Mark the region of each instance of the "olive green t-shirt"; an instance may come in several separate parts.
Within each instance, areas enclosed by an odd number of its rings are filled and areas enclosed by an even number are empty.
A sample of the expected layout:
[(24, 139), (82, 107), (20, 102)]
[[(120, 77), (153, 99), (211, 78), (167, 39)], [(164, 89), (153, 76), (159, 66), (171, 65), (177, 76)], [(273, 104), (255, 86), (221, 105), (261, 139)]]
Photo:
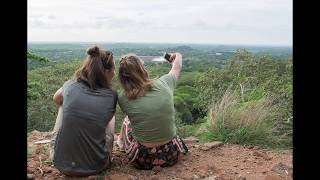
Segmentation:
[(147, 91), (145, 95), (141, 97), (137, 97), (136, 99), (130, 100), (125, 96), (123, 90), (119, 92), (119, 103), (120, 107), (125, 114), (129, 117), (132, 129), (132, 134), (134, 138), (140, 142), (156, 142), (170, 140), (176, 135), (176, 129), (174, 115), (175, 111), (174, 107), (173, 96), (174, 89), (176, 85), (176, 79), (174, 75), (170, 74), (167, 74), (155, 80), (153, 86), (151, 90)]

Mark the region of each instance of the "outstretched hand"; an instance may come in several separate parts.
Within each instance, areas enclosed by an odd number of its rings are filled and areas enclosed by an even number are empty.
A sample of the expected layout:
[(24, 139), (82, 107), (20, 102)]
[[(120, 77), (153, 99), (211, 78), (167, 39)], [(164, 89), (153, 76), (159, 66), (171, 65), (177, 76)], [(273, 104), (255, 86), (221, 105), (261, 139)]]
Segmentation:
[(178, 52), (170, 54), (170, 59), (171, 63), (169, 64), (172, 64), (172, 67), (169, 73), (173, 74), (176, 78), (177, 79), (179, 79), (180, 74), (182, 67), (182, 55), (179, 53)]
[(170, 55), (169, 62), (170, 60), (170, 64), (175, 60), (176, 56), (176, 54), (174, 53), (168, 54)]

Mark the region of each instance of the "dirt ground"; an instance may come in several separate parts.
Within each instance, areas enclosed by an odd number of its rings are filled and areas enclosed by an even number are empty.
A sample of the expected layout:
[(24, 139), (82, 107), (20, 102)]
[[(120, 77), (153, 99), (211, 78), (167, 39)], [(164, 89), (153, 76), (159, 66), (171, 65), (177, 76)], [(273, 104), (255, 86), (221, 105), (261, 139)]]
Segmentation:
[(232, 144), (209, 143), (203, 144), (199, 143), (193, 138), (187, 138), (186, 143), (190, 151), (186, 156), (182, 156), (181, 160), (175, 165), (171, 167), (161, 168), (155, 168), (152, 170), (138, 170), (128, 164), (124, 153), (119, 151), (116, 145), (114, 148), (112, 166), (105, 173), (95, 176), (91, 176), (83, 178), (76, 178), (66, 177), (53, 167), (52, 162), (48, 160), (49, 153), (48, 149), (49, 143), (39, 144), (33, 144), (36, 142), (42, 140), (50, 139), (50, 133), (45, 132), (34, 131), (28, 134), (28, 160), (27, 171), (30, 179), (85, 179), (124, 180), (137, 180), (188, 179), (225, 180), (269, 180), (292, 179), (292, 150), (287, 150), (275, 151), (257, 148), (258, 147), (248, 147)]

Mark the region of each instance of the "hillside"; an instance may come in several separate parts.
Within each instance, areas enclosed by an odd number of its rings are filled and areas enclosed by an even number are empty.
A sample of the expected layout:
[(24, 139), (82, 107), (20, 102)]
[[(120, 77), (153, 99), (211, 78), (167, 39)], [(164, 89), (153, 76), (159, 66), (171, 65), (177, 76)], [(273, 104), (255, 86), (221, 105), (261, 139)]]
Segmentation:
[[(126, 158), (124, 153), (120, 152), (116, 146), (114, 146), (112, 167), (105, 172), (99, 175), (82, 178), (71, 178), (74, 179), (100, 179), (125, 180), (174, 179), (186, 179), (229, 180), (233, 179), (250, 180), (271, 180), (292, 179), (292, 152), (289, 150), (283, 150), (279, 151), (263, 149), (253, 146), (244, 146), (232, 144), (225, 144), (218, 146), (214, 146), (210, 147), (210, 144), (203, 144), (198, 142), (193, 138), (186, 138), (185, 140), (189, 148), (190, 152), (185, 156), (175, 165), (171, 167), (161, 168), (155, 168), (152, 170), (137, 170), (126, 163)], [(52, 166), (52, 162), (48, 161), (48, 144), (34, 144), (38, 141), (50, 138), (50, 132), (31, 131), (28, 135), (28, 167), (27, 169), (29, 176), (35, 179), (70, 179), (62, 174)]]

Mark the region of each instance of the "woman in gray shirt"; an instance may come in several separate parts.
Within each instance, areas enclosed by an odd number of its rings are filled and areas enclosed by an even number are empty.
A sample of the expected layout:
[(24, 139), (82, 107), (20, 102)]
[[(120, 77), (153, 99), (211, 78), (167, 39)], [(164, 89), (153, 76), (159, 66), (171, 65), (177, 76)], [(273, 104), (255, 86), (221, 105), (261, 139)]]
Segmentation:
[(111, 88), (111, 82), (115, 73), (115, 67), (112, 53), (95, 46), (87, 50), (87, 57), (80, 69), (76, 71), (73, 79), (66, 81), (63, 85), (55, 94), (53, 98), (55, 102), (59, 107), (59, 111), (54, 130), (54, 140), (52, 144), (51, 157), (53, 158), (54, 166), (66, 175), (77, 176), (86, 176), (96, 174), (104, 170), (110, 166), (113, 144), (114, 122), (114, 114), (116, 109), (117, 95)]

